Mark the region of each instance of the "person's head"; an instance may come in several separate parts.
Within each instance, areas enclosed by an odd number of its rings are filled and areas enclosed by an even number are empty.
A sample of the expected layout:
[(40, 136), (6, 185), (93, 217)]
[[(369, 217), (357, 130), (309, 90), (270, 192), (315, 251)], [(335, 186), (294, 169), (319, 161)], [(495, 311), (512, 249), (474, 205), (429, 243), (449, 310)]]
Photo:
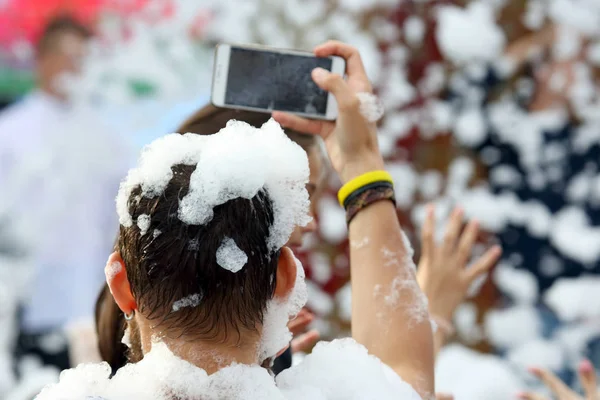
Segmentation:
[(91, 31), (86, 27), (73, 18), (68, 16), (61, 16), (50, 21), (46, 26), (36, 46), (37, 74), (38, 84), (41, 89), (57, 97), (63, 97), (60, 91), (56, 86), (56, 79), (66, 73), (76, 73), (84, 56), (88, 39), (92, 36)]
[[(115, 253), (110, 256), (106, 269), (108, 286), (120, 310), (127, 315), (135, 312), (134, 327), (140, 332), (143, 352), (149, 351), (153, 339), (163, 340), (191, 358), (198, 355), (198, 347), (188, 347), (181, 343), (209, 343), (236, 353), (234, 360), (249, 363), (261, 361), (278, 349), (263, 350), (259, 346), (266, 316), (269, 304), (288, 310), (291, 293), (295, 293), (297, 275), (302, 273), (291, 250), (284, 246), (295, 226), (307, 223), (309, 199), (304, 184), (308, 176), (307, 158), (301, 149), (289, 142), (275, 122), (259, 130), (238, 122), (217, 135), (205, 139), (193, 134), (181, 135), (174, 134), (157, 141), (144, 152), (138, 168), (130, 172), (120, 189), (117, 204), (121, 224)], [(266, 150), (272, 148), (281, 149), (281, 153)], [(295, 301), (292, 313), (301, 301)]]
[[(123, 313), (116, 304), (112, 296), (106, 295), (109, 291), (107, 285), (99, 297), (96, 307), (96, 325), (98, 333), (100, 355), (116, 370), (123, 366), (127, 361), (134, 362), (139, 361), (142, 351), (138, 332), (131, 332), (131, 347), (128, 351), (121, 342), (124, 334), (126, 325)], [(245, 122), (258, 128), (270, 119), (267, 114), (218, 108), (209, 105), (199, 110), (176, 130), (181, 133), (193, 133), (201, 135), (208, 135), (213, 134), (224, 128), (228, 121), (232, 119)], [(324, 156), (319, 145), (314, 136), (286, 131), (287, 136), (299, 145), (307, 152), (309, 160), (310, 176), (307, 188), (311, 197), (311, 213), (313, 213), (317, 199), (323, 189), (325, 178)], [(313, 222), (306, 226), (295, 229), (288, 243), (289, 246), (300, 246), (305, 233), (314, 230), (315, 224)]]

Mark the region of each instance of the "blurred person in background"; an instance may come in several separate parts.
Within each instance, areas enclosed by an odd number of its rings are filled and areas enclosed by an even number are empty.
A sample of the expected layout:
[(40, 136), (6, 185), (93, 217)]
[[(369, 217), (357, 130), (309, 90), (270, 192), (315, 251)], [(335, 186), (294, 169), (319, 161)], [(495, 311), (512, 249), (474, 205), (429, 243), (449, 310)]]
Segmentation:
[[(32, 269), (25, 284), (24, 293), (20, 293), (19, 332), (16, 347), (17, 362), (27, 356), (37, 357), (45, 365), (54, 366), (60, 370), (69, 368), (74, 353), (82, 350), (69, 345), (68, 327), (77, 321), (92, 317), (95, 297), (104, 277), (100, 266), (104, 264), (106, 251), (110, 249), (115, 221), (113, 197), (128, 160), (122, 157), (123, 141), (103, 129), (98, 122), (86, 117), (77, 117), (66, 90), (61, 90), (60, 77), (78, 72), (92, 34), (89, 29), (68, 16), (60, 16), (48, 23), (36, 47), (36, 72), (37, 88), (18, 103), (9, 107), (0, 114), (0, 190), (3, 194), (0, 215), (4, 231), (18, 238)], [(79, 339), (85, 339), (86, 335), (80, 332)]]

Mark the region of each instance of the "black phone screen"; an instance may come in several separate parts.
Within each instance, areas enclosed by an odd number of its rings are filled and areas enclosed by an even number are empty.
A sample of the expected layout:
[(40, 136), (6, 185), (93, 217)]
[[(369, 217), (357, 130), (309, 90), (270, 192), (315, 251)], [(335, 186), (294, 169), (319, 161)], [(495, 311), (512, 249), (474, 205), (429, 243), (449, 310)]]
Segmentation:
[(316, 114), (326, 116), (328, 93), (319, 88), (313, 81), (311, 77), (311, 71), (318, 66), (331, 71), (333, 61), (329, 58), (321, 58), (242, 48), (232, 46), (231, 50), (227, 83), (225, 97), (225, 103), (229, 105), (290, 112), (296, 113)]

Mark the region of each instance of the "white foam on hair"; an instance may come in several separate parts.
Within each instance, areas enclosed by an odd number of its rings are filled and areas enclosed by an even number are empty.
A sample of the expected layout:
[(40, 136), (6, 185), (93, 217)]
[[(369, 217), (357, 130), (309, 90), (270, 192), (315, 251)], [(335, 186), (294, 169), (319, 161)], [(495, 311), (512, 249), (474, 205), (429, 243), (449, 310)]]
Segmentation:
[(218, 265), (225, 269), (235, 273), (241, 270), (245, 266), (248, 261), (248, 257), (246, 253), (240, 249), (232, 238), (226, 237), (222, 242), (216, 253), (216, 260)]
[(372, 122), (376, 122), (383, 117), (385, 108), (382, 102), (378, 97), (371, 93), (365, 92), (360, 92), (356, 94), (356, 95), (360, 103), (359, 110), (361, 114), (367, 121)]
[(172, 308), (172, 312), (176, 312), (183, 308), (188, 307), (197, 307), (200, 303), (202, 299), (203, 296), (200, 294), (192, 294), (174, 302)]
[(140, 235), (143, 236), (146, 234), (150, 226), (151, 220), (150, 216), (146, 214), (141, 214), (140, 216), (139, 214), (137, 221), (137, 225), (140, 230)]
[(226, 127), (214, 135), (207, 136), (192, 134), (170, 134), (156, 140), (144, 148), (136, 168), (130, 170), (126, 178), (121, 184), (116, 201), (120, 224), (129, 228), (133, 222), (128, 207), (129, 199), (133, 190), (139, 185), (142, 197), (155, 198), (164, 192), (173, 176), (172, 167), (176, 165), (196, 166), (190, 178), (189, 191), (179, 202), (178, 218), (188, 225), (203, 225), (212, 220), (214, 207), (237, 198), (252, 199), (262, 189), (266, 190), (273, 204), (274, 222), (270, 229), (267, 243), (270, 250), (279, 249), (285, 244), (296, 226), (303, 226), (310, 222), (308, 193), (305, 188), (309, 175), (307, 155), (300, 146), (290, 140), (274, 120), (270, 120), (259, 129), (241, 121), (229, 121)]
[(153, 232), (153, 238), (156, 239), (162, 232), (160, 230), (156, 229)]
[(117, 262), (112, 262), (106, 266), (104, 272), (105, 272), (106, 280), (109, 281), (113, 279), (116, 275), (122, 271), (122, 267), (121, 263)]
[(274, 298), (268, 302), (263, 321), (263, 329), (261, 339), (258, 350), (259, 362), (262, 362), (267, 359), (274, 356), (288, 345), (292, 338), (292, 334), (288, 328), (287, 325), (291, 317), (295, 317), (306, 303), (308, 296), (307, 287), (305, 281), (305, 273), (301, 262), (295, 257), (296, 267), (296, 279), (294, 288), (288, 297), (283, 301)]

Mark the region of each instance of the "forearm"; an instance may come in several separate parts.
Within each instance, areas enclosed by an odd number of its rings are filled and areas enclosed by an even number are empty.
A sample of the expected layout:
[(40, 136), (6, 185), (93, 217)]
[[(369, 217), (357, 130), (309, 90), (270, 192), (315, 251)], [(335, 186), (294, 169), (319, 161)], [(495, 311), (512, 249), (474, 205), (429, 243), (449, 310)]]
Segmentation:
[(433, 392), (433, 342), (431, 326), (427, 309), (427, 302), (416, 281), (414, 265), (411, 258), (412, 252), (404, 242), (393, 202), (381, 201), (361, 210), (352, 221), (349, 228), (353, 302), (352, 317), (353, 338), (367, 347), (369, 351), (391, 367), (422, 394)]

